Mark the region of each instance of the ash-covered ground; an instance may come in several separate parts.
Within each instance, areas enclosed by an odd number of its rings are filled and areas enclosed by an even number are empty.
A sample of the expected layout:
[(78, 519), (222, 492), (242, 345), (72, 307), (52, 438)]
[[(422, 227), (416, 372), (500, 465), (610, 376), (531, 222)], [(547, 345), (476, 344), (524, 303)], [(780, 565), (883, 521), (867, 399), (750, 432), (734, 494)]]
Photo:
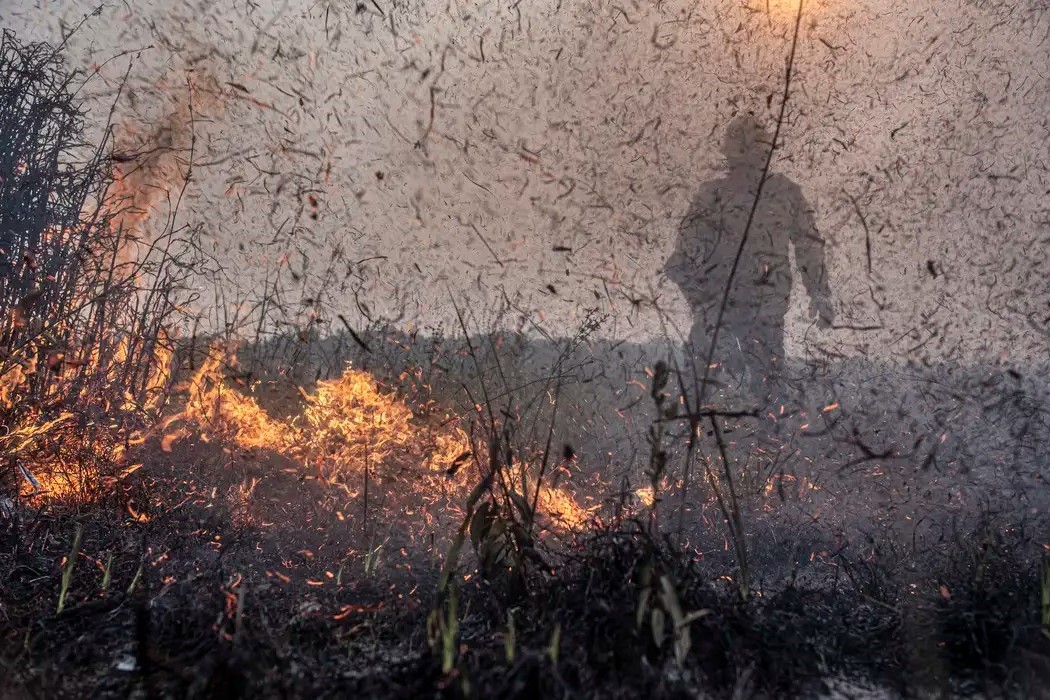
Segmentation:
[[(1039, 686), (1038, 563), (1047, 530), (1042, 452), (1047, 433), (1036, 383), (1018, 369), (949, 367), (906, 370), (855, 364), (792, 370), (805, 393), (785, 387), (771, 409), (759, 415), (719, 419), (738, 485), (756, 600), (742, 608), (731, 600), (737, 575), (727, 530), (699, 466), (679, 520), (684, 434), (671, 428), (664, 439), (670, 455), (656, 529), (639, 501), (650, 464), (651, 374), (661, 347), (565, 347), (506, 336), (473, 338), (476, 357), (463, 355), (464, 341), (423, 339), (390, 333), (362, 337), (368, 354), (347, 336), (276, 363), (289, 370), (262, 380), (258, 401), (275, 416), (301, 409), (291, 382), (338, 372), (345, 359), (384, 378), (384, 368), (417, 367), (445, 406), (462, 411), (468, 385), (479, 391), (479, 367), (494, 403), (519, 412), (537, 395), (551, 395), (546, 380), (561, 376), (554, 444), (573, 446), (557, 477), (594, 516), (571, 534), (549, 528), (550, 568), (525, 593), (467, 563), (464, 595), (471, 601), (463, 616), (464, 673), (482, 693), (581, 692), (620, 696), (657, 682), (658, 693), (744, 691), (766, 694), (835, 695), (835, 688), (877, 688), (888, 697), (941, 687), (951, 694), (1026, 695)], [(463, 690), (435, 669), (422, 627), (440, 565), (461, 517), (464, 492), (423, 496), (395, 483), (374, 485), (370, 517), (359, 488), (324, 486), (293, 461), (262, 449), (225, 451), (192, 440), (148, 462), (137, 496), (153, 504), (155, 519), (141, 529), (156, 562), (160, 590), (151, 594), (160, 637), (146, 639), (147, 647), (182, 644), (164, 615), (179, 615), (183, 600), (203, 580), (219, 617), (194, 629), (219, 651), (178, 650), (181, 674), (161, 662), (148, 672), (165, 692), (196, 692), (211, 682), (291, 694), (359, 690), (380, 694), (416, 694), (429, 684), (457, 694)], [(653, 561), (674, 572), (683, 597), (714, 610), (694, 634), (700, 640), (684, 670), (643, 643), (649, 628), (633, 627), (644, 567)], [(525, 659), (497, 674), (485, 660), (508, 634), (502, 607), (521, 613)], [(110, 663), (138, 664), (130, 609), (121, 655), (93, 659), (115, 689), (135, 686), (135, 672), (111, 673)], [(233, 642), (222, 635), (241, 585), (260, 608)], [(544, 654), (555, 624), (564, 624), (567, 680)], [(245, 647), (277, 656), (280, 679), (243, 666)], [(541, 437), (554, 408), (548, 403), (529, 417)], [(662, 540), (682, 523), (688, 556)], [(600, 670), (623, 653), (639, 655), (628, 669)], [(711, 459), (716, 449), (712, 430), (704, 430), (699, 449)], [(350, 655), (330, 669), (334, 641)], [(254, 354), (273, 360), (284, 351), (265, 348)], [(142, 543), (124, 543), (129, 555)]]
[[(573, 496), (582, 517), (571, 525), (541, 513), (527, 563), (491, 562), (472, 526), (454, 573), (454, 610), (440, 581), (471, 503), (470, 486), (484, 477), (485, 464), (467, 464), (462, 473), (430, 481), (406, 452), (376, 464), (369, 484), (359, 470), (331, 479), (277, 448), (243, 447), (208, 423), (169, 439), (160, 431), (135, 453), (144, 465), (100, 503), (42, 508), (20, 503), (8, 519), (3, 553), (5, 686), (13, 696), (235, 697), (374, 696), (803, 697), (1041, 697), (1050, 670), (1044, 622), (1046, 512), (1044, 401), (1031, 368), (896, 368), (849, 362), (818, 368), (791, 367), (774, 404), (758, 414), (716, 418), (736, 485), (740, 530), (720, 509), (713, 490), (727, 494), (714, 427), (703, 422), (691, 485), (682, 500), (687, 432), (674, 419), (654, 446), (653, 368), (660, 359), (674, 363), (666, 347), (548, 342), (503, 335), (435, 339), (390, 332), (338, 337), (304, 347), (297, 339), (241, 350), (239, 363), (225, 367), (226, 378), (277, 420), (301, 414), (310, 385), (341, 373), (347, 360), (409, 403), (427, 389), (419, 432), (451, 415), (487, 415), (471, 398), (486, 394), (516, 446), (552, 444), (548, 479)], [(55, 614), (62, 562), (79, 527), (84, 529), (66, 610)], [(648, 500), (653, 450), (667, 449), (655, 512)], [(456, 618), (452, 667), (444, 668), (441, 615)], [(747, 571), (742, 570), (734, 532), (742, 533)], [(725, 410), (752, 411), (744, 399)], [(718, 476), (714, 484), (705, 479), (705, 462)], [(746, 575), (748, 600), (738, 593)]]

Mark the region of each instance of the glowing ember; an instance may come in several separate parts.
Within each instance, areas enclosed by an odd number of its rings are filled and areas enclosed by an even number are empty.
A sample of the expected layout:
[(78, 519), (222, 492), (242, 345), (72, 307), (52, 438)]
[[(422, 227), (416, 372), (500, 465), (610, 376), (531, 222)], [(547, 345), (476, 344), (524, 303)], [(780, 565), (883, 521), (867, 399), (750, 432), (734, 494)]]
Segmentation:
[(598, 509), (599, 506), (581, 507), (572, 494), (561, 488), (541, 487), (538, 509), (548, 515), (555, 526), (570, 530), (577, 530), (589, 523), (590, 519)]
[(642, 487), (635, 490), (635, 495), (645, 507), (652, 507), (655, 501), (653, 488), (650, 485), (645, 487)]

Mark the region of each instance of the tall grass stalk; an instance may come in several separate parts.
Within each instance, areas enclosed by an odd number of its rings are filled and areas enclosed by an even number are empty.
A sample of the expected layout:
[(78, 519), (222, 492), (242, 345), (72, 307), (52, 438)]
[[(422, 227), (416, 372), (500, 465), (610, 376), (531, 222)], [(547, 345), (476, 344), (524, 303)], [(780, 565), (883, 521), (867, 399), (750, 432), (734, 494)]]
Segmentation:
[(59, 597), (56, 611), (56, 615), (62, 613), (64, 609), (67, 596), (72, 580), (72, 576), (80, 550), (83, 532), (83, 528), (81, 524), (77, 524), (76, 532), (71, 550), (63, 567)]

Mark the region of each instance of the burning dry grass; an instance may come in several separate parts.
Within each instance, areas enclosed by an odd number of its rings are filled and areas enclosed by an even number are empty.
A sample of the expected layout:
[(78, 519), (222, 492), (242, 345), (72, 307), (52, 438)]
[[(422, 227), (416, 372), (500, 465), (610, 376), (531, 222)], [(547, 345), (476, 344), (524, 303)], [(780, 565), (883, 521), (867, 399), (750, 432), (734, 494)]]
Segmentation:
[(469, 442), (461, 430), (453, 425), (427, 435), (418, 428), (411, 409), (393, 395), (381, 392), (375, 380), (366, 373), (349, 368), (338, 379), (319, 383), (315, 393), (308, 396), (303, 421), (311, 433), (307, 449), (311, 462), (324, 464), (329, 477), (335, 477), (348, 467), (385, 462), (396, 454), (410, 454), (425, 467), (424, 472), (437, 473), (447, 470), (457, 456), (470, 451)]
[(131, 220), (125, 221), (111, 195), (115, 168), (102, 147), (88, 153), (83, 144), (84, 119), (75, 101), (77, 88), (58, 51), (45, 44), (22, 44), (6, 31), (0, 44), (0, 222), (0, 474), (10, 479), (4, 489), (29, 496), (81, 500), (95, 497), (124, 469), (129, 448), (141, 441), (166, 404), (174, 347), (169, 334), (188, 260), (177, 258), (179, 237), (170, 229), (133, 255), (138, 239)]
[(162, 427), (167, 429), (173, 426), (177, 429), (166, 434), (161, 444), (167, 452), (175, 441), (189, 434), (191, 426), (198, 427), (203, 440), (225, 439), (245, 449), (265, 448), (284, 453), (290, 446), (290, 432), (287, 426), (271, 418), (255, 399), (229, 386), (225, 374), (228, 364), (236, 362), (236, 355), (214, 345), (203, 363), (188, 381), (186, 405), (184, 410), (168, 418)]
[(199, 430), (204, 440), (219, 439), (246, 449), (265, 449), (293, 458), (323, 479), (336, 480), (361, 472), (366, 466), (379, 467), (397, 456), (409, 456), (428, 466), (424, 473), (442, 474), (459, 455), (470, 452), (468, 439), (456, 425), (431, 430), (416, 420), (409, 405), (392, 393), (383, 391), (375, 379), (365, 372), (350, 367), (337, 379), (319, 382), (312, 393), (301, 390), (304, 401), (303, 412), (286, 420), (273, 418), (251, 394), (257, 385), (243, 389), (232, 386), (226, 370), (237, 365), (236, 353), (220, 346), (212, 346), (206, 359), (187, 383), (186, 409), (166, 420), (166, 427), (176, 429), (166, 435), (164, 443), (169, 445), (192, 430)]
[(576, 496), (564, 489), (550, 486), (541, 486), (538, 501), (538, 511), (547, 514), (553, 525), (562, 530), (578, 531), (590, 523), (599, 507), (595, 505), (582, 506)]
[[(48, 369), (39, 368), (32, 354), (0, 377), (0, 411), (12, 416), (5, 435), (0, 436), (0, 453), (15, 464), (21, 478), (21, 494), (26, 497), (46, 497), (52, 500), (89, 500), (112, 483), (105, 478), (125, 469), (129, 448), (142, 442), (150, 425), (155, 421), (163, 405), (170, 376), (173, 349), (167, 342), (158, 345), (137, 389), (127, 387), (128, 361), (133, 341), (126, 336), (106, 347), (94, 346), (86, 356), (53, 359)], [(37, 389), (34, 384), (43, 372), (49, 372)], [(61, 364), (74, 368), (62, 372)]]
[[(273, 417), (255, 396), (260, 383), (240, 387), (230, 377), (239, 365), (234, 348), (218, 344), (211, 347), (205, 360), (185, 383), (185, 408), (163, 421), (161, 447), (170, 452), (177, 442), (195, 434), (205, 441), (272, 453), (294, 461), (304, 476), (329, 484), (340, 484), (350, 495), (360, 495), (360, 486), (370, 480), (399, 485), (416, 493), (423, 502), (435, 503), (441, 496), (461, 500), (487, 461), (484, 448), (472, 443), (462, 418), (446, 416), (439, 422), (418, 416), (406, 398), (384, 388), (371, 374), (349, 366), (338, 378), (318, 382), (311, 392), (300, 388), (301, 410), (287, 419)], [(538, 510), (547, 515), (551, 525), (561, 530), (575, 529), (585, 524), (596, 509), (582, 507), (567, 489), (543, 484), (538, 493)], [(513, 467), (520, 472), (527, 467), (516, 461)]]

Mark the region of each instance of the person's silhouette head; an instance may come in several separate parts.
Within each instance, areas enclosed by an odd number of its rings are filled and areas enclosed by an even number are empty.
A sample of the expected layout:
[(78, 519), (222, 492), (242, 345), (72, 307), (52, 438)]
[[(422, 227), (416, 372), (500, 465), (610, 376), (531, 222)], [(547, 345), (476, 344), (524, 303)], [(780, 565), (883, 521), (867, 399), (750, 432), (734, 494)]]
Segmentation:
[(747, 115), (734, 118), (727, 127), (724, 137), (723, 148), (729, 169), (735, 171), (760, 171), (765, 165), (772, 139), (763, 126), (754, 116)]

